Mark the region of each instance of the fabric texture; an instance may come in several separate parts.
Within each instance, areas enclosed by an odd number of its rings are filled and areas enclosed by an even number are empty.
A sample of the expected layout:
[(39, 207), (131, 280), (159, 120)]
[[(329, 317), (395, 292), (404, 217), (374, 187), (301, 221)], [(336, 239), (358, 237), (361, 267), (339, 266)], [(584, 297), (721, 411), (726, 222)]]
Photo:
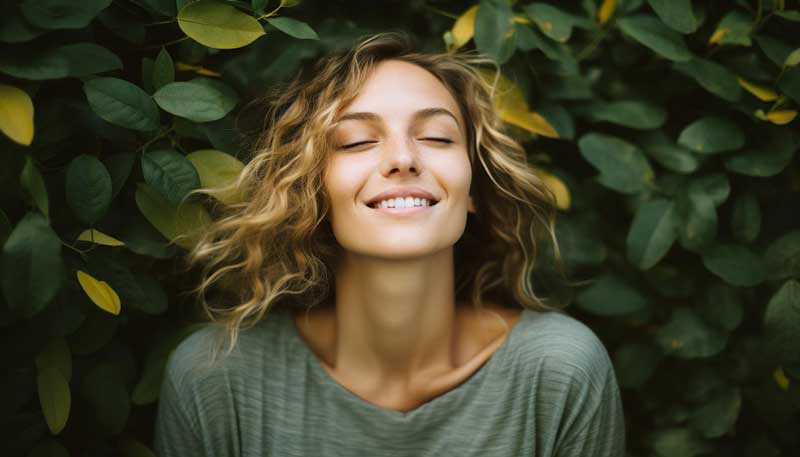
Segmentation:
[(208, 367), (209, 352), (216, 330), (208, 324), (182, 341), (169, 358), (160, 395), (153, 444), (159, 457), (377, 456), (438, 456), (621, 457), (625, 455), (625, 431), (622, 400), (613, 367), (604, 345), (589, 327), (565, 313), (525, 310), (499, 348), (473, 375), (456, 387), (405, 413), (380, 407), (355, 395), (333, 379), (300, 335), (289, 310), (275, 310), (255, 326), (242, 332), (235, 352), (212, 367)]

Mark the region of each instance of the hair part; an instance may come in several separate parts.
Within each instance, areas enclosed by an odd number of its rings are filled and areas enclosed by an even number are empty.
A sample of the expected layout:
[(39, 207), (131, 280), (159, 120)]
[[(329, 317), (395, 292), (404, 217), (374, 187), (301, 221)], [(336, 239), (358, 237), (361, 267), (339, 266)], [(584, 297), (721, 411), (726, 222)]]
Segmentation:
[[(342, 251), (325, 216), (330, 209), (322, 178), (329, 153), (334, 147), (331, 128), (339, 112), (357, 97), (374, 67), (383, 60), (394, 59), (416, 64), (436, 76), (456, 100), (467, 128), (468, 153), (473, 175), (471, 192), (478, 213), (469, 213), (465, 233), (454, 247), (456, 298), (480, 307), (488, 297), (536, 311), (560, 311), (562, 306), (548, 304), (534, 292), (531, 279), (538, 266), (540, 240), (550, 241), (562, 278), (564, 271), (555, 232), (556, 198), (527, 160), (526, 150), (507, 133), (493, 106), (499, 78), (499, 66), (493, 60), (472, 50), (453, 53), (418, 53), (413, 39), (405, 32), (387, 32), (365, 37), (351, 48), (338, 50), (316, 61), (311, 71), (302, 71), (287, 84), (279, 85), (271, 94), (255, 101), (267, 107), (264, 123), (250, 151), (253, 156), (235, 182), (224, 189), (234, 190), (247, 197), (242, 202), (216, 206), (221, 214), (203, 232), (187, 255), (187, 268), (202, 266), (200, 283), (191, 291), (207, 320), (218, 325), (227, 342), (226, 356), (234, 350), (240, 331), (257, 324), (274, 306), (312, 307), (332, 299), (335, 274)], [(214, 284), (219, 284), (213, 306), (204, 297)], [(493, 81), (486, 79), (485, 65), (495, 69)], [(212, 351), (212, 360), (225, 344), (221, 341)], [(191, 193), (208, 193), (206, 187)]]

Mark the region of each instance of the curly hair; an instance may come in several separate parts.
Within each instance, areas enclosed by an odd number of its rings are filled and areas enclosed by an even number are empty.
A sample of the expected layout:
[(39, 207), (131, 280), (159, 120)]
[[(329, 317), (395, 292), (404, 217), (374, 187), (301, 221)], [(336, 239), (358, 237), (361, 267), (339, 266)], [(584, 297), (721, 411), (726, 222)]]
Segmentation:
[[(301, 69), (295, 78), (256, 101), (266, 107), (264, 124), (250, 149), (252, 156), (235, 182), (226, 188), (246, 196), (242, 202), (225, 205), (222, 215), (205, 228), (188, 254), (188, 266), (202, 265), (202, 279), (193, 291), (204, 314), (228, 340), (227, 356), (234, 348), (240, 331), (256, 324), (275, 306), (313, 306), (332, 299), (335, 275), (342, 252), (325, 217), (330, 207), (322, 179), (327, 156), (334, 148), (331, 130), (339, 111), (355, 99), (376, 64), (389, 58), (417, 64), (437, 77), (456, 100), (467, 125), (468, 153), (473, 175), (471, 192), (478, 213), (469, 213), (464, 234), (454, 247), (456, 298), (480, 307), (486, 297), (538, 311), (561, 310), (537, 296), (531, 285), (531, 276), (538, 264), (540, 239), (550, 238), (563, 277), (563, 270), (555, 229), (557, 209), (555, 196), (528, 162), (525, 149), (505, 131), (494, 105), (500, 67), (491, 59), (475, 51), (418, 53), (413, 39), (404, 32), (387, 32), (363, 37), (354, 47), (336, 50), (316, 61), (312, 68)], [(223, 306), (213, 307), (204, 296), (215, 282), (225, 294), (217, 297)], [(484, 65), (493, 66), (495, 73), (484, 71)], [(198, 189), (192, 193), (205, 193), (210, 189)]]

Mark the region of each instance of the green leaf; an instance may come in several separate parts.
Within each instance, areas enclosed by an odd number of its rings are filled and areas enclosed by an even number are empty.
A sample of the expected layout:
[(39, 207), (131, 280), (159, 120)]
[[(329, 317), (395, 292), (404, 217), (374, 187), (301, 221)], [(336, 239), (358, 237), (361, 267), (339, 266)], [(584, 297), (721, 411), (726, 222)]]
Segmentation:
[(621, 29), (624, 34), (643, 45), (649, 48), (658, 54), (672, 61), (687, 61), (691, 60), (692, 56), (681, 35), (667, 27), (655, 16), (638, 14), (621, 18), (616, 21), (617, 26)]
[(727, 177), (724, 173), (714, 172), (709, 174), (700, 176), (693, 177), (689, 182), (688, 187), (688, 191), (695, 193), (701, 193), (708, 196), (712, 199), (715, 206), (720, 206), (725, 202), (730, 194), (730, 184)]
[(740, 295), (737, 289), (719, 281), (714, 281), (705, 291), (701, 299), (701, 303), (697, 310), (699, 315), (708, 322), (728, 332), (732, 332), (741, 324), (744, 313), (744, 309)]
[(93, 353), (102, 348), (114, 337), (119, 323), (119, 318), (115, 315), (107, 312), (96, 306), (92, 306), (88, 312), (80, 328), (68, 336), (71, 351), (75, 354), (80, 355), (85, 355)]
[(647, 0), (651, 7), (663, 22), (671, 28), (681, 33), (686, 34), (695, 32), (700, 24), (694, 15), (692, 7), (691, 0)]
[(753, 26), (754, 18), (738, 10), (732, 10), (723, 17), (717, 27), (717, 31), (724, 31), (721, 36), (718, 42), (721, 45), (732, 45), (751, 46), (750, 30)]
[(98, 77), (85, 82), (83, 88), (91, 107), (96, 114), (106, 121), (118, 126), (141, 131), (149, 131), (156, 130), (159, 126), (159, 115), (158, 108), (151, 97), (139, 87), (127, 81), (109, 77)]
[(654, 181), (654, 173), (645, 155), (633, 144), (616, 137), (598, 133), (589, 133), (579, 138), (578, 145), (583, 157), (601, 172), (597, 179), (600, 184), (622, 193), (633, 194), (641, 191)]
[(38, 442), (34, 448), (30, 452), (26, 457), (70, 457), (70, 454), (64, 446), (57, 441), (51, 438), (46, 438), (43, 440)]
[(724, 161), (725, 169), (748, 176), (761, 177), (771, 177), (783, 171), (791, 162), (795, 152), (800, 144), (794, 137), (791, 130), (783, 127), (769, 125), (762, 128), (761, 134), (756, 136), (757, 144), (742, 151), (726, 156)]
[(20, 6), (21, 10), (25, 17), (32, 25), (46, 29), (81, 29), (87, 27), (90, 23), (101, 11), (109, 6), (112, 0), (83, 0), (79, 1), (69, 0), (24, 0)]
[(73, 212), (83, 225), (92, 226), (106, 214), (112, 199), (112, 183), (110, 174), (103, 164), (97, 158), (85, 154), (81, 154), (72, 160), (67, 169), (65, 183), (66, 200)]
[(138, 156), (131, 152), (121, 152), (105, 156), (103, 162), (111, 176), (112, 184), (112, 199), (116, 197), (129, 178), (132, 168)]
[(198, 203), (185, 203), (176, 208), (153, 188), (145, 183), (138, 183), (135, 198), (137, 205), (142, 213), (153, 226), (168, 240), (186, 249), (190, 249), (196, 242), (196, 238), (210, 222), (210, 217), (203, 206)]
[(222, 118), (233, 109), (238, 102), (238, 97), (235, 91), (224, 83), (204, 78), (197, 78), (187, 82), (174, 82), (166, 85), (159, 89), (153, 96), (156, 102), (161, 108), (170, 113), (197, 122), (207, 122), (217, 120)]
[(600, 316), (615, 316), (624, 315), (640, 311), (646, 308), (648, 304), (647, 298), (641, 292), (626, 281), (613, 274), (607, 274), (600, 277), (584, 290), (577, 295), (576, 301), (580, 308), (592, 314)]
[(636, 343), (626, 343), (615, 352), (613, 362), (616, 373), (619, 379), (619, 385), (624, 388), (639, 389), (651, 378), (663, 357), (660, 350), (648, 344)]
[(759, 233), (761, 225), (761, 213), (758, 200), (752, 192), (743, 192), (734, 202), (733, 212), (731, 222), (731, 231), (733, 235), (737, 240), (745, 243), (754, 241), (757, 237)]
[(566, 42), (569, 38), (572, 32), (573, 20), (572, 16), (551, 5), (544, 3), (532, 3), (523, 8), (528, 17), (532, 19), (543, 33), (550, 38), (559, 42)]
[(765, 262), (767, 266), (769, 279), (774, 280), (781, 280), (794, 277), (800, 277), (800, 230), (793, 230), (786, 233), (769, 245), (765, 253)]
[(57, 47), (44, 49), (39, 46), (20, 46), (0, 53), (0, 72), (4, 73), (17, 78), (33, 80), (45, 80), (85, 76), (119, 69), (123, 67), (122, 62), (117, 56), (107, 49), (92, 43), (74, 43)]
[(657, 128), (662, 126), (666, 120), (667, 114), (663, 108), (655, 104), (639, 100), (622, 100), (624, 101), (604, 102), (593, 103), (589, 108), (588, 113), (594, 121), (605, 121), (626, 127), (645, 130)]
[(715, 62), (698, 57), (694, 57), (693, 59), (687, 62), (677, 62), (673, 64), (674, 69), (685, 74), (694, 79), (705, 89), (729, 102), (735, 102), (739, 100), (741, 96), (741, 87), (738, 82), (736, 76), (726, 68)]
[(34, 203), (37, 208), (49, 219), (49, 199), (44, 179), (36, 166), (30, 156), (26, 156), (26, 160), (25, 165), (20, 176), (20, 184)]
[(11, 310), (20, 310), (23, 316), (30, 317), (45, 309), (54, 298), (64, 282), (65, 271), (61, 256), (61, 240), (51, 228), (44, 216), (37, 212), (29, 212), (19, 221), (2, 247), (2, 283), (3, 295)]
[(37, 381), (39, 401), (49, 429), (52, 434), (57, 435), (62, 431), (66, 424), (70, 414), (71, 404), (71, 397), (69, 383), (60, 370), (54, 367), (46, 367), (38, 369)]
[(300, 39), (308, 39), (319, 40), (319, 36), (317, 34), (307, 23), (294, 19), (286, 17), (275, 17), (273, 18), (268, 18), (267, 22), (274, 27), (290, 36)]
[(704, 438), (716, 438), (721, 437), (733, 429), (740, 413), (742, 402), (742, 396), (739, 387), (728, 387), (716, 393), (699, 408), (692, 413), (689, 424), (694, 429), (698, 431)]
[(768, 304), (764, 315), (763, 330), (765, 337), (765, 346), (773, 354), (777, 356), (783, 364), (795, 364), (800, 362), (800, 353), (797, 349), (800, 345), (800, 282), (790, 278), (781, 287), (771, 298)]
[(655, 333), (656, 341), (664, 353), (679, 358), (686, 359), (711, 357), (719, 353), (725, 348), (727, 341), (727, 334), (719, 329), (708, 325), (689, 308), (685, 306), (679, 306), (673, 310), (669, 321)]
[(783, 42), (767, 35), (756, 35), (754, 38), (756, 42), (765, 54), (776, 66), (781, 67), (783, 66), (787, 58), (792, 51), (793, 48)]
[[(234, 157), (221, 151), (210, 149), (205, 149), (192, 152), (186, 156), (197, 171), (202, 188), (208, 188), (219, 189), (226, 186), (232, 185), (236, 182), (244, 168), (244, 164)], [(229, 204), (237, 203), (243, 201), (244, 197), (240, 192), (230, 191), (216, 191), (211, 194), (216, 198), (224, 203)]]
[(766, 277), (766, 267), (763, 260), (750, 249), (742, 245), (719, 243), (706, 250), (703, 254), (703, 262), (707, 269), (733, 286), (750, 287), (760, 284)]
[(679, 228), (680, 243), (686, 250), (697, 251), (713, 242), (716, 238), (718, 222), (714, 199), (706, 193), (685, 189), (678, 194), (676, 209), (681, 221)]
[(496, 60), (498, 64), (505, 63), (511, 56), (516, 46), (516, 34), (512, 25), (513, 13), (510, 5), (505, 0), (481, 0), (475, 18), (474, 42), (478, 50)]
[(783, 66), (786, 67), (790, 67), (797, 66), (800, 62), (800, 48), (797, 48), (788, 55), (785, 60)]
[(26, 21), (20, 10), (13, 8), (7, 8), (2, 16), (0, 16), (0, 42), (11, 43), (20, 43), (29, 41), (47, 32), (47, 30), (33, 26)]
[(640, 269), (647, 270), (653, 266), (666, 255), (677, 237), (680, 220), (671, 200), (659, 198), (641, 204), (637, 210), (627, 236), (626, 243), (627, 257), (629, 261)]
[(50, 339), (46, 346), (40, 351), (35, 360), (36, 365), (38, 370), (42, 370), (46, 368), (55, 368), (59, 370), (68, 383), (72, 376), (72, 359), (67, 342), (63, 337), (56, 337)]
[(736, 150), (744, 146), (745, 142), (744, 134), (734, 122), (722, 117), (713, 115), (709, 115), (701, 118), (693, 122), (682, 130), (679, 135), (678, 144), (696, 152), (703, 154), (712, 154)]
[(676, 144), (661, 130), (645, 132), (637, 137), (637, 142), (648, 155), (653, 158), (661, 165), (667, 169), (679, 173), (686, 174), (694, 172), (698, 169), (700, 164), (697, 158), (691, 151)]
[(153, 88), (157, 90), (170, 83), (174, 82), (175, 74), (174, 63), (168, 51), (163, 46), (154, 62), (152, 70), (152, 80)]
[(778, 88), (786, 95), (796, 102), (800, 104), (800, 66), (795, 66), (793, 67), (787, 67), (781, 78), (778, 82)]
[(713, 449), (711, 444), (701, 439), (692, 430), (685, 428), (674, 427), (666, 429), (661, 429), (656, 431), (653, 436), (653, 448), (655, 451), (655, 457), (694, 457), (709, 454)]
[(197, 42), (210, 48), (221, 49), (234, 49), (246, 46), (265, 34), (262, 25), (253, 17), (237, 9), (229, 4), (214, 0), (200, 0), (188, 4), (181, 9), (177, 17), (179, 26), (184, 33)]
[(200, 185), (200, 180), (198, 174), (190, 161), (184, 155), (172, 150), (157, 150), (144, 153), (141, 160), (143, 175), (147, 183), (155, 189), (173, 205), (178, 206), (190, 191), (197, 189)]

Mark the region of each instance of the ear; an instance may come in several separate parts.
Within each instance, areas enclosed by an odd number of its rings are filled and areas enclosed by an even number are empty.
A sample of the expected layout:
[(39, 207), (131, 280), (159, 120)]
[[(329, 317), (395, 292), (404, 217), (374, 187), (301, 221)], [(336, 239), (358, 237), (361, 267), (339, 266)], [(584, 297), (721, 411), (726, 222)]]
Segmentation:
[(472, 196), (469, 196), (469, 204), (468, 211), (472, 213), (476, 213), (477, 211), (476, 207), (474, 203), (474, 200)]

